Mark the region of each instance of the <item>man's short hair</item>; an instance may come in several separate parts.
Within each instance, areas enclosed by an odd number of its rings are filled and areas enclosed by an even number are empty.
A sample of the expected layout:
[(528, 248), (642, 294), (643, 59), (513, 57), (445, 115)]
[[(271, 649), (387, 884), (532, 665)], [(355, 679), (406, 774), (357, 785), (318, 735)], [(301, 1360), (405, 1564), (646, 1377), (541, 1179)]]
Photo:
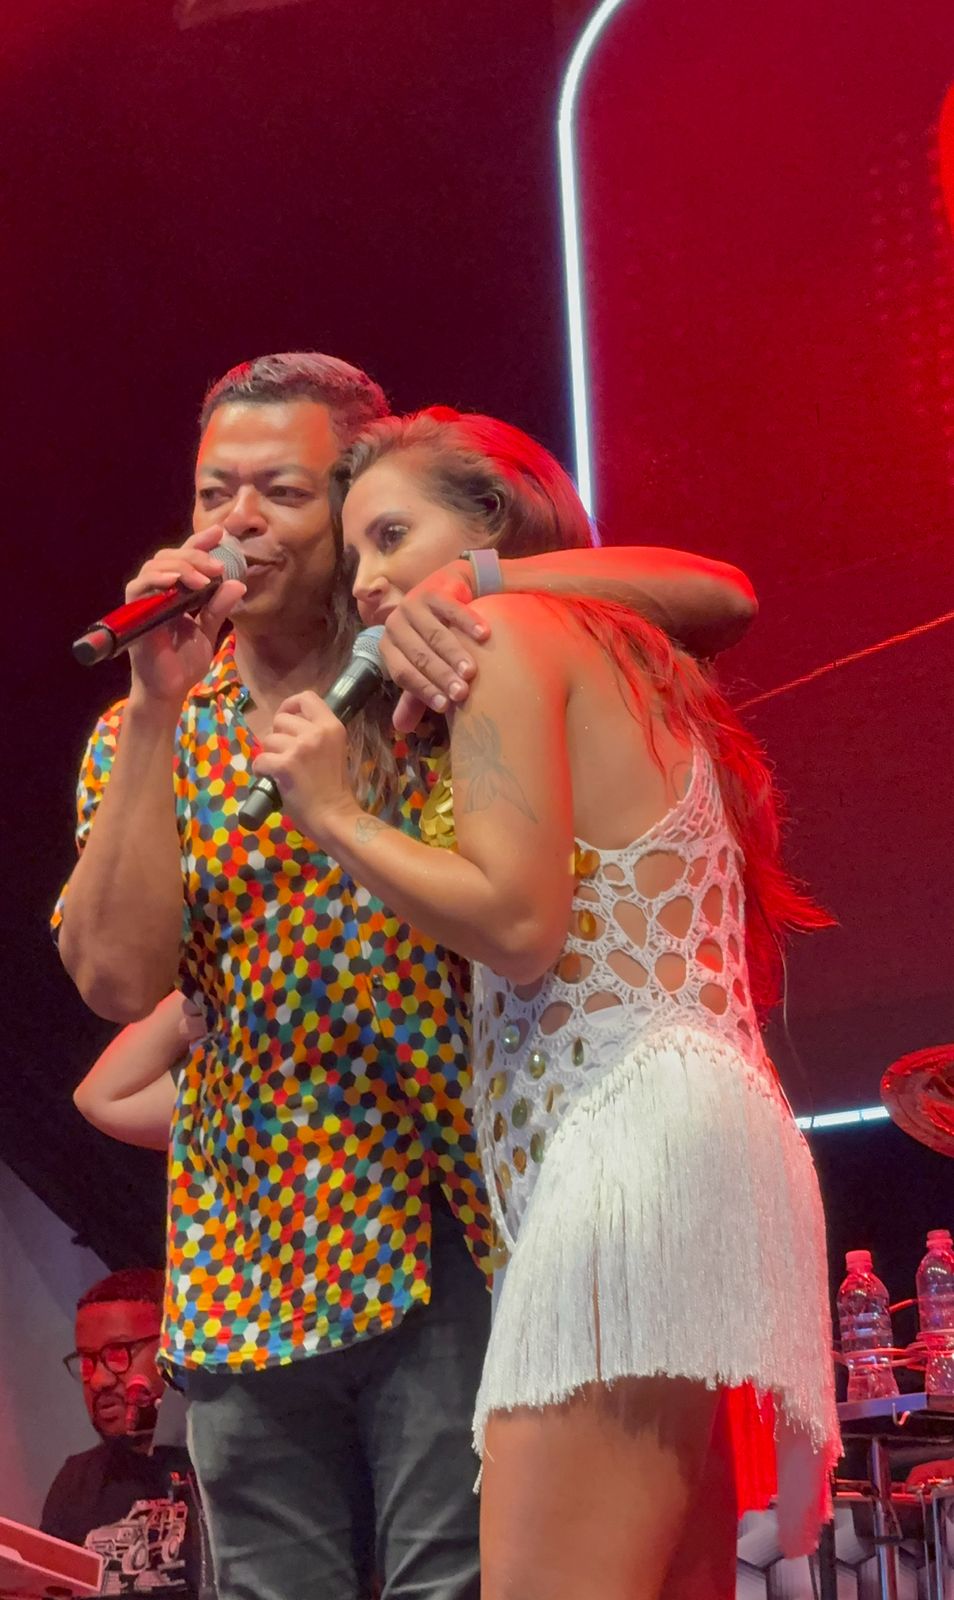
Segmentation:
[(384, 391), (366, 373), (338, 358), (317, 352), (300, 351), (265, 355), (235, 366), (208, 388), (200, 415), (200, 428), (203, 432), (215, 410), (227, 403), (271, 403), (308, 399), (327, 407), (339, 442), (344, 448), (370, 423), (390, 413)]
[(161, 1308), (164, 1296), (165, 1273), (162, 1269), (142, 1268), (133, 1268), (114, 1272), (96, 1283), (82, 1295), (77, 1304), (77, 1311), (91, 1305), (121, 1302), (151, 1303)]

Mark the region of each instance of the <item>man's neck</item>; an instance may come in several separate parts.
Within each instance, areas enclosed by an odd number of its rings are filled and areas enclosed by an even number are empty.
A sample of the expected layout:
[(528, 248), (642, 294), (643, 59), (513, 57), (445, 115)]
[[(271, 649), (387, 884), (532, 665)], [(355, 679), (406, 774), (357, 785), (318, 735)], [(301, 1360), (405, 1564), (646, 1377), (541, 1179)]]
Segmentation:
[(272, 716), (284, 699), (305, 689), (322, 687), (327, 677), (331, 644), (330, 628), (315, 630), (313, 626), (307, 633), (256, 634), (248, 635), (236, 630), (235, 649), (236, 664), (256, 710)]
[(153, 1436), (153, 1431), (106, 1437), (101, 1436), (102, 1442), (108, 1450), (120, 1455), (124, 1453), (136, 1455), (149, 1455), (152, 1446)]

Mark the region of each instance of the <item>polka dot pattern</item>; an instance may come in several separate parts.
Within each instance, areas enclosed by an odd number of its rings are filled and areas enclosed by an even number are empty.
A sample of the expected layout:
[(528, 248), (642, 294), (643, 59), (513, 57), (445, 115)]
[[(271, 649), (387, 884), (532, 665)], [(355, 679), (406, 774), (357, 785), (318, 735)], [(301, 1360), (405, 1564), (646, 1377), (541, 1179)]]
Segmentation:
[[(170, 1150), (167, 1297), (163, 1354), (166, 1365), (257, 1369), (344, 1345), (392, 1326), (413, 1303), (429, 1297), (430, 1183), (439, 1182), (479, 1265), (488, 1271), (491, 1225), (467, 1109), (469, 989), (467, 967), (402, 924), (283, 818), (272, 817), (257, 835), (237, 825), (257, 746), (241, 712), (247, 699), (228, 640), (182, 710), (177, 740), (175, 792), (186, 889), (180, 987), (204, 1006), (209, 1032), (182, 1072)], [(122, 703), (107, 711), (90, 740), (80, 777), (78, 842), (82, 847), (110, 771), (122, 714)], [(424, 800), (404, 766), (401, 825), (417, 832)], [(445, 751), (435, 743), (421, 761), (428, 777)]]

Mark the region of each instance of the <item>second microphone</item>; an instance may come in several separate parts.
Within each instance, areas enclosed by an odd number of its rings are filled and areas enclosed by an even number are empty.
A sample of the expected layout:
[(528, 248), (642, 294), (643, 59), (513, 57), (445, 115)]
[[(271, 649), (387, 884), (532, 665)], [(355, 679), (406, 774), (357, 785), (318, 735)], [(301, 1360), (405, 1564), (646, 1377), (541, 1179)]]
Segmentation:
[[(365, 705), (382, 681), (381, 643), (385, 629), (380, 625), (363, 630), (355, 640), (350, 661), (324, 697), (325, 705), (346, 725)], [(261, 777), (253, 784), (239, 810), (238, 819), (241, 826), (248, 830), (259, 829), (271, 814), (282, 809), (279, 787), (271, 777)]]

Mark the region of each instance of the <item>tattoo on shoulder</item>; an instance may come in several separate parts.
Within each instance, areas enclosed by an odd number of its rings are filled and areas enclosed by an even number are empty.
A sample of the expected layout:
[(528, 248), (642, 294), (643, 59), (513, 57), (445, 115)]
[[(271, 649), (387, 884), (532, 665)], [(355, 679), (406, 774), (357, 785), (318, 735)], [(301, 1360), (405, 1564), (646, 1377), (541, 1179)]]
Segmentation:
[(493, 719), (485, 715), (477, 715), (457, 722), (454, 732), (453, 755), (453, 778), (465, 780), (467, 787), (466, 798), (462, 808), (465, 813), (486, 810), (497, 798), (510, 803), (532, 822), (538, 821), (519, 780), (503, 759), (499, 728)]
[(357, 819), (355, 825), (355, 838), (357, 843), (367, 843), (379, 833), (387, 828), (388, 824), (379, 818), (365, 814)]

